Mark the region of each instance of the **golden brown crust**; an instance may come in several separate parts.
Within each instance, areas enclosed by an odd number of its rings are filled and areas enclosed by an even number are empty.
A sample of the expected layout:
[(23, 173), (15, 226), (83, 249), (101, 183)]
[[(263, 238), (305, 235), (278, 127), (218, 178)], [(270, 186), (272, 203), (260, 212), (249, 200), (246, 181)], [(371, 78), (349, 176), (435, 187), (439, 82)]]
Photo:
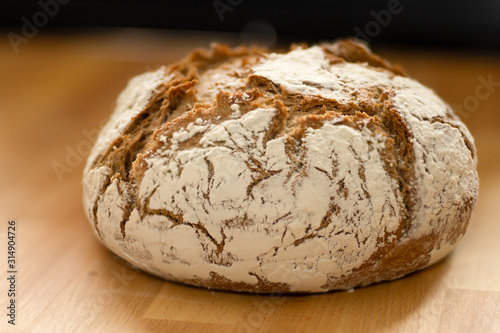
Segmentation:
[(403, 69), (399, 66), (391, 64), (387, 61), (372, 53), (364, 41), (352, 38), (340, 39), (335, 43), (326, 43), (322, 44), (322, 48), (326, 53), (348, 62), (365, 62), (371, 66), (388, 70), (397, 75), (406, 76), (406, 74)]
[[(237, 101), (242, 115), (259, 108), (275, 108), (277, 112), (263, 142), (282, 136), (286, 137), (286, 153), (296, 165), (298, 171), (301, 167), (302, 141), (307, 130), (319, 128), (328, 121), (340, 119), (337, 123), (360, 131), (365, 127), (383, 139), (384, 147), (379, 149), (386, 173), (399, 185), (394, 196), (402, 198), (399, 224), (395, 232), (389, 232), (377, 240), (379, 247), (366, 262), (344, 277), (328, 279), (323, 288), (328, 290), (361, 286), (380, 281), (397, 278), (426, 266), (430, 259), (430, 253), (439, 239), (437, 232), (413, 239), (406, 236), (411, 227), (417, 193), (414, 186), (416, 180), (414, 138), (411, 129), (396, 108), (392, 100), (394, 92), (380, 87), (364, 87), (356, 91), (351, 101), (345, 102), (318, 96), (305, 96), (288, 90), (261, 76), (251, 74), (250, 69), (267, 51), (255, 48), (243, 48), (231, 49), (226, 46), (216, 45), (210, 50), (197, 50), (184, 59), (164, 70), (174, 77), (162, 86), (151, 99), (146, 107), (134, 118), (123, 132), (95, 162), (93, 168), (106, 166), (113, 172), (104, 189), (115, 179), (127, 184), (133, 190), (126, 194), (128, 204), (121, 227), (122, 236), (126, 238), (125, 225), (132, 209), (137, 209), (143, 215), (152, 213), (166, 216), (176, 225), (184, 224), (183, 217), (170, 211), (149, 209), (148, 203), (140, 206), (137, 199), (137, 185), (141, 183), (148, 167), (147, 160), (162, 150), (168, 149), (172, 144), (173, 135), (198, 120), (219, 124), (229, 119), (233, 113), (231, 106)], [(353, 40), (342, 40), (332, 44), (322, 44), (322, 48), (331, 63), (353, 62), (366, 63), (370, 66), (397, 75), (405, 76), (402, 70), (375, 55), (364, 45)], [(210, 288), (254, 292), (291, 292), (288, 284), (271, 282), (260, 276), (255, 275), (259, 283), (253, 284), (232, 281), (212, 271), (209, 279), (187, 279), (182, 282)], [(205, 93), (200, 86), (201, 77), (210, 71), (225, 71), (236, 77), (249, 77), (245, 84), (230, 91), (220, 91), (214, 100), (199, 97)], [(471, 199), (459, 208), (460, 214), (447, 240), (451, 244), (456, 242), (465, 232), (475, 201)], [(297, 240), (297, 245), (314, 236), (321, 228), (325, 228), (338, 208), (333, 202), (329, 212), (318, 229)], [(181, 143), (177, 149), (183, 150), (200, 146), (201, 135), (196, 134)], [(225, 239), (219, 244), (212, 239), (219, 249), (210, 254), (210, 261), (224, 266), (226, 259), (220, 256)], [(201, 225), (191, 225), (201, 233), (211, 237), (207, 230)], [(244, 217), (236, 223), (242, 226), (251, 223)], [(359, 169), (359, 177), (363, 179), (365, 170)], [(447, 124), (452, 118), (436, 120)], [(262, 171), (261, 179), (269, 176)], [(253, 191), (249, 187), (248, 196)]]

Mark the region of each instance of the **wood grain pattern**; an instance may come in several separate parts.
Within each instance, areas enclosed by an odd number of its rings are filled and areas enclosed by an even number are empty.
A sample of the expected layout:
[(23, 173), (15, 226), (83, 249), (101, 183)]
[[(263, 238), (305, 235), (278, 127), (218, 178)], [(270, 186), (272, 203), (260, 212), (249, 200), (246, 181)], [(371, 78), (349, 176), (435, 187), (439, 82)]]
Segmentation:
[[(397, 280), (347, 292), (302, 296), (266, 296), (213, 291), (166, 282), (138, 271), (105, 249), (94, 236), (84, 215), (81, 202), (81, 174), (90, 143), (101, 123), (110, 113), (116, 96), (131, 76), (162, 64), (172, 62), (194, 47), (207, 46), (213, 38), (234, 43), (236, 39), (230, 35), (166, 34), (110, 31), (106, 33), (59, 36), (41, 35), (20, 47), (20, 52), (16, 55), (5, 38), (0, 42), (0, 236), (1, 274), (6, 274), (7, 219), (16, 219), (18, 226), (18, 310), (16, 327), (7, 324), (7, 316), (1, 315), (0, 331), (25, 332), (306, 332), (500, 332), (500, 216), (498, 205), (500, 194), (500, 111), (500, 87), (493, 86), (488, 98), (481, 99), (475, 108), (469, 107), (464, 119), (475, 137), (479, 155), (480, 195), (468, 232), (454, 252), (443, 261), (425, 270)], [(500, 82), (500, 57), (475, 53), (463, 54), (417, 50), (386, 50), (382, 54), (405, 67), (409, 74), (431, 87), (451, 104), (463, 104), (467, 96), (474, 96), (482, 78)], [(0, 278), (0, 307), (7, 306), (7, 280)], [(54, 169), (54, 161), (68, 168), (58, 177)]]

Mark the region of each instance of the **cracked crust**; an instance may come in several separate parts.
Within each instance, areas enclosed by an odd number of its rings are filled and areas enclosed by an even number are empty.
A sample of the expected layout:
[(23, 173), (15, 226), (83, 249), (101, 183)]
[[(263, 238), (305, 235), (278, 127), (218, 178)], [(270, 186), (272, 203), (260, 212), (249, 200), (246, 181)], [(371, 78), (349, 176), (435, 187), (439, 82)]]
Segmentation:
[(210, 50), (197, 50), (176, 64), (134, 78), (119, 98), (116, 109), (93, 149), (84, 172), (84, 202), (88, 217), (101, 241), (115, 253), (146, 271), (166, 279), (210, 288), (252, 292), (319, 292), (363, 286), (380, 281), (394, 279), (432, 264), (448, 253), (464, 234), (477, 197), (478, 183), (474, 142), (467, 129), (448, 106), (430, 90), (406, 76), (402, 70), (375, 55), (363, 44), (351, 39), (318, 46), (293, 48), (287, 54), (275, 54), (256, 48), (231, 48), (214, 44)]

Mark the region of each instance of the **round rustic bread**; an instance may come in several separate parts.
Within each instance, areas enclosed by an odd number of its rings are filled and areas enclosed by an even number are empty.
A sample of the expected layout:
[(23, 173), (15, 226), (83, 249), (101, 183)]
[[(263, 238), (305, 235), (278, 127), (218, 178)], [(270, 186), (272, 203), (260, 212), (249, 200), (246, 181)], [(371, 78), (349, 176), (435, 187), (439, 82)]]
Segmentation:
[(449, 253), (465, 232), (477, 197), (478, 189), (475, 146), (469, 131), (448, 106), (434, 92), (408, 77), (398, 68), (372, 54), (366, 45), (348, 39), (314, 46), (293, 46), (288, 53), (278, 54), (255, 48), (231, 48), (215, 44), (208, 50), (196, 50), (178, 63), (134, 77), (118, 98), (116, 108), (93, 148), (84, 171), (84, 203), (88, 217), (98, 237), (114, 253), (145, 271), (165, 279), (209, 288), (253, 292), (322, 292), (334, 289), (347, 289), (396, 278), (435, 263)]

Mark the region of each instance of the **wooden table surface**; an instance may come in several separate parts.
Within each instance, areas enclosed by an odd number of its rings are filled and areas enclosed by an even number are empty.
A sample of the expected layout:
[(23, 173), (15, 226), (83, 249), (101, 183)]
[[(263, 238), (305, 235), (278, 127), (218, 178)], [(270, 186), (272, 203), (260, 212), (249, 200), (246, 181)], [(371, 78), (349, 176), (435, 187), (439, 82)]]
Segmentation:
[[(432, 88), (452, 105), (466, 105), (461, 115), (475, 137), (479, 155), (480, 195), (467, 234), (449, 257), (432, 267), (393, 282), (379, 284), (349, 292), (336, 292), (314, 295), (275, 297), (212, 291), (163, 281), (136, 270), (104, 248), (94, 236), (82, 209), (81, 196), (81, 176), (86, 155), (97, 130), (110, 113), (116, 96), (131, 76), (177, 59), (194, 47), (206, 46), (214, 39), (235, 43), (238, 36), (129, 30), (110, 30), (53, 36), (42, 32), (15, 52), (5, 37), (0, 42), (0, 248), (1, 275), (0, 284), (1, 332), (310, 332), (500, 332), (500, 144), (500, 84), (479, 88), (485, 79), (500, 83), (500, 55), (472, 52), (418, 50), (374, 49), (391, 60), (404, 66), (411, 75)], [(7, 225), (9, 220), (16, 220), (16, 326), (7, 323), (6, 308), (9, 304), (7, 273)]]

